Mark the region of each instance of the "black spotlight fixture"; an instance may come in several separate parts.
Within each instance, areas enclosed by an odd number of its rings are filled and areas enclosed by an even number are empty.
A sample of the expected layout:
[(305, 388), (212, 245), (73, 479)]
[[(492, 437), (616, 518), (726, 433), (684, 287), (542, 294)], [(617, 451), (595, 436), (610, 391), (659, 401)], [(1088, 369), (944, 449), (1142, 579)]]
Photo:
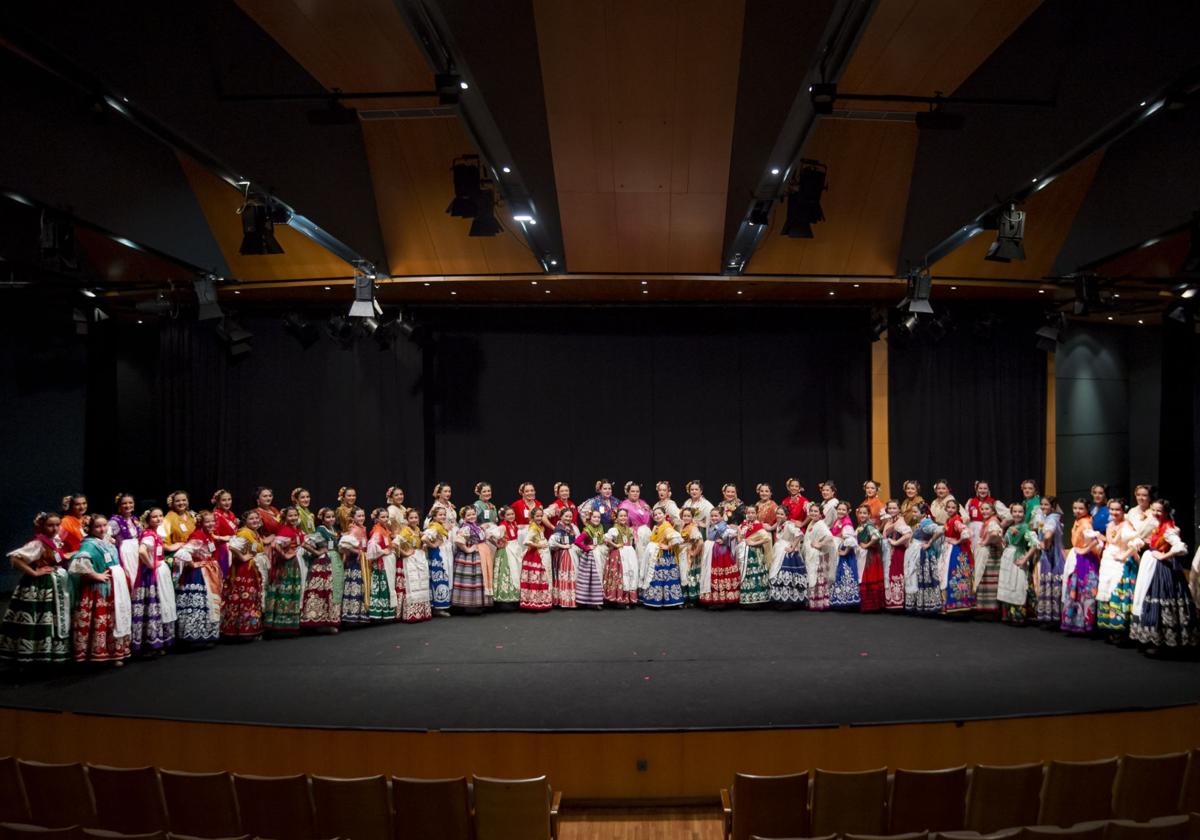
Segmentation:
[(1047, 322), (1036, 331), (1036, 345), (1039, 350), (1049, 353), (1055, 353), (1067, 326), (1066, 314), (1062, 313), (1055, 313), (1047, 317)]
[(908, 274), (906, 296), (897, 307), (910, 313), (933, 314), (933, 309), (929, 300), (931, 291), (932, 280), (928, 271), (924, 269), (914, 269)]
[(455, 73), (439, 73), (434, 76), (435, 85), (438, 95), (439, 105), (446, 106), (458, 105), (462, 91), (468, 89), (461, 77)]
[(40, 216), (39, 229), (39, 245), (42, 258), (63, 270), (74, 271), (78, 269), (78, 255), (73, 224), (70, 219), (52, 212), (43, 210)]
[(1001, 210), (997, 218), (997, 237), (983, 259), (990, 261), (1007, 262), (1024, 260), (1023, 237), (1025, 221), (1025, 212), (1017, 209), (1012, 204)]
[(240, 255), (258, 255), (281, 254), (285, 251), (277, 241), (274, 232), (277, 216), (268, 205), (256, 200), (248, 200), (239, 211), (242, 219), (243, 237), (239, 250)]
[(349, 316), (355, 318), (365, 318), (372, 317), (380, 313), (380, 308), (375, 296), (375, 284), (376, 276), (374, 268), (368, 264), (364, 263), (355, 265), (355, 299), (349, 311)]
[(478, 155), (463, 155), (456, 159), (452, 165), (454, 192), (454, 197), (446, 209), (449, 215), (460, 218), (474, 218), (476, 214), (478, 196), (481, 190), (481, 173)]
[(502, 229), (500, 224), (495, 216), (495, 194), (491, 189), (480, 190), (476, 198), (475, 213), (469, 231), (469, 237), (488, 237), (498, 235)]
[(359, 329), (355, 321), (346, 316), (335, 315), (330, 317), (326, 327), (326, 333), (344, 349), (352, 348), (359, 334)]
[(871, 322), (871, 341), (874, 342), (881, 340), (888, 330), (888, 312), (884, 309), (877, 308), (872, 311)]
[(1074, 278), (1074, 298), (1072, 306), (1073, 314), (1079, 316), (1086, 315), (1101, 304), (1097, 279), (1094, 275), (1079, 274)]
[(235, 358), (248, 354), (252, 349), (250, 342), (254, 335), (229, 317), (225, 317), (218, 324), (216, 328), (217, 335), (225, 346), (230, 357)]
[(303, 349), (307, 349), (319, 340), (319, 331), (316, 325), (306, 320), (297, 312), (290, 312), (284, 315), (284, 330), (298, 342)]
[(756, 226), (767, 226), (770, 222), (770, 212), (773, 201), (769, 200), (756, 201), (751, 211), (749, 218), (749, 224)]
[(827, 167), (816, 160), (800, 160), (800, 166), (793, 182), (793, 189), (787, 196), (787, 215), (781, 230), (782, 235), (791, 238), (813, 238), (812, 225), (825, 220), (820, 202), (821, 194), (826, 188)]
[(199, 304), (197, 320), (209, 320), (223, 318), (223, 313), (218, 303), (216, 286), (218, 278), (208, 275), (195, 279), (194, 284), (194, 290)]
[(833, 113), (834, 104), (837, 97), (837, 88), (836, 83), (822, 83), (814, 83), (809, 88), (810, 99), (814, 113), (820, 115), (828, 115)]
[(401, 333), (400, 322), (394, 319), (394, 320), (379, 323), (373, 332), (372, 337), (380, 351), (384, 351), (390, 349), (396, 339)]

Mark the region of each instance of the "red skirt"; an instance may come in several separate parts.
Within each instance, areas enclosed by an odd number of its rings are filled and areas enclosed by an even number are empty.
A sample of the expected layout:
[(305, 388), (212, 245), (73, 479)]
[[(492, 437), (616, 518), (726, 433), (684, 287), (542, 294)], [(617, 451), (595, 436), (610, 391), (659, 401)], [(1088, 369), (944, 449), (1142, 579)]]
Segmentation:
[(714, 544), (711, 561), (711, 583), (709, 592), (699, 594), (700, 602), (707, 605), (738, 604), (740, 600), (740, 573), (731, 551), (723, 544)]
[(619, 550), (609, 549), (603, 572), (604, 602), (622, 605), (637, 603), (637, 592), (624, 589), (623, 568), (621, 561)]
[[(131, 656), (131, 636), (114, 637), (115, 617), (111, 584), (104, 584), (91, 580), (84, 580), (77, 605), (74, 612), (72, 629), (74, 658), (77, 662), (122, 660)], [(120, 567), (112, 568), (112, 574), (125, 574)], [(104, 594), (106, 588), (109, 594)]]
[(220, 635), (230, 637), (252, 637), (262, 634), (262, 583), (260, 571), (253, 561), (232, 564), (229, 573), (224, 580), (222, 588), (222, 604), (220, 626)]
[(523, 557), (521, 574), (519, 608), (527, 610), (549, 610), (552, 606), (552, 599), (550, 587), (542, 560), (538, 551), (534, 549), (528, 549)]
[(874, 546), (866, 552), (865, 565), (859, 586), (860, 602), (860, 611), (865, 612), (873, 612), (882, 610), (885, 605), (885, 587), (881, 552), (878, 546)]

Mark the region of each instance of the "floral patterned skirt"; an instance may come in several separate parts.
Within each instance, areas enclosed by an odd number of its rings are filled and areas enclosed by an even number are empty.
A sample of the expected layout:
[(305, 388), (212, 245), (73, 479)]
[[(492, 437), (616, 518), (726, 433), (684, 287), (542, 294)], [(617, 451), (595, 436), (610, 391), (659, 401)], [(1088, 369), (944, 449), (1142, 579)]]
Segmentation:
[(301, 574), (298, 560), (294, 557), (287, 560), (277, 560), (271, 571), (271, 578), (266, 590), (266, 602), (263, 615), (263, 625), (265, 630), (273, 632), (296, 632), (300, 629), (301, 587)]
[(563, 549), (553, 552), (554, 561), (552, 565), (553, 575), (552, 599), (554, 606), (565, 608), (576, 608), (576, 582), (577, 574), (571, 551)]
[(739, 569), (728, 547), (719, 543), (714, 545), (711, 559), (710, 588), (709, 592), (700, 594), (699, 599), (702, 604), (716, 606), (738, 604), (740, 600), (740, 574)]
[(830, 592), (830, 605), (832, 609), (855, 610), (860, 606), (860, 594), (857, 573), (857, 559), (853, 552), (839, 555), (834, 582)]
[(947, 585), (943, 610), (946, 614), (963, 613), (973, 610), (977, 604), (973, 589), (974, 569), (971, 553), (961, 543), (951, 548), (948, 560)]
[(329, 557), (320, 558), (311, 556), (302, 598), (300, 624), (302, 628), (311, 629), (337, 627), (340, 622), (340, 601), (333, 600), (333, 575)]
[(176, 638), (179, 643), (198, 645), (214, 644), (219, 638), (220, 632), (220, 617), (211, 615), (209, 607), (209, 591), (202, 570), (196, 566), (189, 566), (180, 576), (176, 594)]
[(860, 608), (862, 612), (876, 612), (882, 610), (885, 605), (885, 585), (882, 558), (878, 547), (874, 547), (866, 551), (862, 578), (859, 584)]
[[(111, 584), (84, 579), (73, 612), (72, 630), (74, 659), (78, 662), (93, 661), (98, 662), (123, 660), (131, 655), (131, 637), (127, 635), (119, 637), (114, 635), (115, 611)], [(125, 574), (119, 566), (112, 569), (112, 574)]]
[(623, 566), (619, 551), (609, 549), (607, 554), (602, 581), (604, 600), (609, 603), (620, 605), (633, 604), (637, 602), (637, 590), (625, 590), (624, 584)]
[(1196, 646), (1200, 641), (1200, 629), (1198, 625), (1197, 610), (1184, 575), (1169, 559), (1158, 563), (1143, 602), (1140, 616), (1133, 617), (1130, 632), (1131, 638), (1137, 642), (1155, 647), (1179, 648)]
[(1062, 616), (1063, 586), (1062, 573), (1064, 569), (1064, 558), (1059, 554), (1056, 560), (1044, 552), (1038, 566), (1037, 620), (1040, 623), (1056, 627), (1060, 625)]
[(370, 589), (368, 601), (368, 618), (375, 623), (395, 621), (395, 609), (392, 605), (393, 594), (381, 558), (373, 563), (370, 572)]
[(341, 606), (341, 625), (352, 626), (367, 624), (370, 620), (367, 610), (367, 580), (363, 573), (363, 563), (358, 555), (352, 553), (343, 559), (344, 567)]
[(1089, 634), (1095, 630), (1097, 617), (1098, 561), (1094, 556), (1085, 554), (1076, 554), (1074, 571), (1064, 581), (1064, 599), (1060, 626), (1063, 632), (1074, 634)]
[(739, 588), (739, 598), (738, 603), (742, 606), (756, 606), (768, 603), (770, 599), (770, 585), (764, 551), (761, 546), (749, 546), (746, 550), (745, 570), (741, 577)]
[(430, 579), (431, 604), (433, 610), (448, 610), (451, 605), (451, 580), (439, 546), (430, 546), (427, 551)]
[(545, 568), (540, 553), (534, 549), (530, 549), (523, 555), (520, 588), (519, 605), (521, 609), (542, 611), (551, 609), (553, 603)]
[[(70, 632), (56, 636), (56, 594), (55, 575), (28, 576), (23, 574), (15, 589), (0, 627), (0, 658), (23, 663), (62, 663), (71, 660), (71, 645)], [(64, 593), (61, 599), (65, 613), (67, 600)], [(62, 587), (70, 587), (63, 582)]]
[(1123, 634), (1128, 632), (1139, 561), (1135, 556), (1124, 561), (1120, 578), (1112, 593), (1110, 601), (1098, 603), (1097, 628), (1112, 634)]
[(163, 650), (173, 645), (175, 634), (175, 622), (163, 623), (161, 613), (161, 604), (155, 571), (139, 563), (136, 578), (131, 596), (132, 626), (131, 650), (135, 653)]
[(498, 551), (494, 559), (493, 588), (493, 598), (496, 603), (517, 603), (520, 599), (520, 592), (519, 581), (513, 581), (508, 562), (507, 546)]
[(260, 572), (255, 562), (233, 563), (229, 575), (224, 579), (220, 631), (222, 636), (237, 638), (255, 637), (262, 633), (262, 584)]
[(682, 606), (683, 596), (680, 572), (673, 550), (665, 549), (658, 554), (649, 585), (641, 592), (641, 602), (648, 607), (657, 608)]
[(937, 566), (937, 551), (923, 547), (917, 559), (917, 592), (905, 592), (905, 611), (910, 613), (931, 615), (942, 611), (945, 595), (941, 587)]
[(885, 572), (884, 586), (885, 586), (884, 603), (886, 610), (904, 610), (905, 596), (903, 560), (904, 556), (904, 549), (891, 548), (889, 563)]
[(829, 589), (829, 575), (828, 556), (822, 551), (810, 551), (806, 559), (806, 564), (815, 564), (815, 584), (810, 586), (809, 599), (809, 609), (813, 611), (824, 611), (829, 609), (831, 605)]
[(808, 593), (808, 579), (802, 553), (797, 550), (785, 554), (775, 578), (770, 583), (770, 600), (774, 603), (791, 607), (801, 607), (806, 604)]

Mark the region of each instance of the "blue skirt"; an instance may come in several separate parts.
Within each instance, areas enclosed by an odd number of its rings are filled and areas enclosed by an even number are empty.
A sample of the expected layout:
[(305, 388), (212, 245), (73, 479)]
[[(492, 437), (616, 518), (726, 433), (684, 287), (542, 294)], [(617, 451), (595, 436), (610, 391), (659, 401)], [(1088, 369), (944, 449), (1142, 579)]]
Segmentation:
[(680, 571), (673, 552), (662, 551), (654, 568), (652, 579), (648, 587), (642, 591), (641, 600), (644, 605), (650, 607), (675, 607), (684, 604)]
[(427, 552), (430, 578), (431, 604), (432, 609), (439, 610), (448, 610), (451, 606), (451, 581), (444, 562), (440, 552), (440, 547), (430, 547)]
[(858, 609), (860, 605), (860, 597), (857, 572), (857, 556), (852, 552), (843, 555), (839, 554), (834, 582), (830, 590), (830, 607), (834, 609)]
[(802, 606), (806, 604), (808, 595), (808, 581), (806, 568), (801, 551), (793, 551), (785, 554), (779, 571), (770, 584), (769, 590), (771, 602), (789, 606)]

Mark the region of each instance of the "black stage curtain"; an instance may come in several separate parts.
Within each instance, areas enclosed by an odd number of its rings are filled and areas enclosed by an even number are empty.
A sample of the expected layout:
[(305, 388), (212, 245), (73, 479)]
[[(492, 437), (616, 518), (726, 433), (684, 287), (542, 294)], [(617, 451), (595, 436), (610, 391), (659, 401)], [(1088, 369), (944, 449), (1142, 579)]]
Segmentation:
[(687, 480), (700, 479), (710, 500), (718, 499), (722, 482), (737, 482), (743, 500), (753, 499), (755, 483), (768, 480), (779, 498), (785, 478), (794, 474), (814, 493), (816, 482), (831, 477), (841, 486), (858, 484), (870, 471), (870, 426), (868, 312), (861, 310), (811, 312), (798, 309), (702, 308), (640, 309), (613, 307), (547, 310), (486, 308), (420, 313), (432, 329), (433, 445), (430, 480), (451, 482), (457, 502), (469, 501), (476, 480), (492, 482), (498, 504), (513, 501), (520, 481), (534, 481), (540, 500), (548, 503), (555, 480), (569, 481), (575, 501), (590, 497), (598, 477), (613, 479), (617, 496), (628, 479), (643, 483), (643, 495), (653, 499), (655, 481), (670, 480), (677, 501)]
[(1030, 477), (1043, 486), (1045, 467), (1046, 355), (1036, 348), (1034, 332), (1043, 322), (1026, 314), (940, 309), (948, 317), (946, 333), (934, 342), (927, 334), (904, 342), (893, 326), (889, 350), (889, 433), (891, 493), (899, 498), (904, 480), (916, 478), (926, 499), (931, 499), (933, 482), (944, 477), (960, 502), (970, 497), (975, 479), (988, 479), (993, 495), (1007, 502), (1019, 497), (1019, 482)]

